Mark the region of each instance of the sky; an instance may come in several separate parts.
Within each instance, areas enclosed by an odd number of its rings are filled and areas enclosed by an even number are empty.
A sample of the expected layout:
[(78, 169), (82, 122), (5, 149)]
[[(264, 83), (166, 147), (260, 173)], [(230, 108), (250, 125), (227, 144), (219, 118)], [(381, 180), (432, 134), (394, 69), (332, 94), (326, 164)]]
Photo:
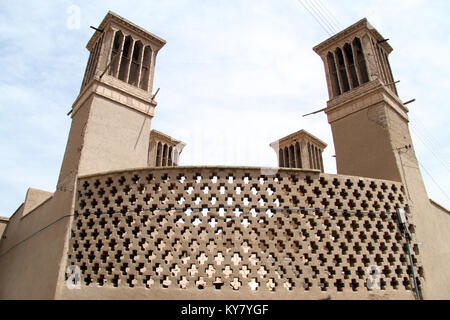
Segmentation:
[[(78, 95), (89, 53), (85, 47), (94, 31), (88, 26), (98, 26), (109, 9), (168, 41), (157, 56), (154, 89), (160, 88), (152, 128), (188, 143), (181, 156), (181, 165), (277, 166), (276, 154), (268, 144), (302, 128), (329, 144), (323, 153), (325, 172), (335, 173), (336, 169), (331, 129), (323, 112), (306, 118), (301, 115), (326, 107), (328, 97), (323, 62), (311, 49), (330, 36), (297, 0), (159, 0), (137, 1), (33, 1), (16, 0), (0, 2), (0, 216), (10, 217), (24, 200), (28, 187), (51, 191), (55, 189), (72, 119), (66, 115)], [(365, 17), (389, 42), (394, 49), (390, 57), (394, 78), (401, 81), (397, 86), (401, 101), (417, 100), (408, 105), (412, 138), (429, 197), (450, 209), (450, 143), (449, 108), (446, 96), (450, 89), (450, 21), (446, 18), (450, 12), (450, 1), (401, 0), (379, 1), (320, 0), (336, 19), (341, 30)]]

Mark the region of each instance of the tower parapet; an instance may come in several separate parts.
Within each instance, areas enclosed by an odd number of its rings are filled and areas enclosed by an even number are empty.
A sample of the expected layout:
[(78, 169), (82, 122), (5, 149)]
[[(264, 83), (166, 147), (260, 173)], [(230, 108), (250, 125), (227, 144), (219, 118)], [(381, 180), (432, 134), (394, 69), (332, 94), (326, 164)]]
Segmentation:
[(317, 54), (319, 54), (324, 62), (330, 99), (336, 98), (344, 93), (352, 91), (369, 82), (377, 80), (390, 89), (393, 94), (397, 95), (397, 91), (389, 62), (388, 56), (393, 50), (384, 37), (364, 18), (358, 22), (313, 48)]
[[(120, 89), (132, 90), (132, 92), (141, 96), (151, 97), (153, 86), (154, 71), (156, 55), (166, 42), (159, 37), (138, 26), (114, 13), (109, 11), (95, 33), (87, 44), (87, 49), (91, 52), (81, 87), (81, 91), (89, 85), (92, 79), (96, 79)], [(135, 90), (136, 87), (143, 91)]]

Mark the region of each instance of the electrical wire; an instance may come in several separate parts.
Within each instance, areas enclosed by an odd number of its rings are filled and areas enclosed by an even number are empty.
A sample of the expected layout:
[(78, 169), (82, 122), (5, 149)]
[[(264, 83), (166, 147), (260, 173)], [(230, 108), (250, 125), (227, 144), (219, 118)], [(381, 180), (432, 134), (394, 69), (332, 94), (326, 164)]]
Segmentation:
[(320, 21), (303, 2), (302, 0), (297, 0), (310, 14), (316, 21), (325, 31), (329, 36), (332, 36), (332, 34)]
[(327, 13), (326, 9), (324, 9), (325, 5), (317, 0), (310, 0), (316, 8), (321, 14), (323, 18), (327, 21), (329, 25), (331, 25), (335, 33), (338, 33), (340, 29), (343, 29), (341, 27), (337, 26), (337, 25), (331, 18)]
[(339, 22), (334, 15), (321, 0), (310, 0), (309, 2), (306, 0), (298, 0), (302, 5), (327, 33), (331, 36), (339, 31), (342, 27)]
[(440, 157), (436, 154), (432, 147), (431, 148), (428, 142), (427, 144), (426, 138), (421, 135), (418, 131), (415, 126), (411, 124), (411, 127), (413, 132), (419, 139), (423, 144), (430, 152), (443, 166), (448, 172), (450, 172), (450, 168), (446, 162)]
[(450, 200), (450, 198), (446, 193), (439, 185), (435, 180), (424, 166), (418, 161), (419, 164), (424, 170), (430, 178), (434, 183), (440, 190), (447, 199)]
[(421, 137), (423, 141), (426, 146), (440, 162), (442, 162), (450, 172), (450, 167), (447, 166), (448, 162), (449, 162), (447, 157), (440, 157), (435, 151), (444, 149), (443, 145), (431, 134), (421, 120), (415, 114), (411, 109), (410, 111), (411, 121), (411, 125), (415, 130), (417, 135)]
[(344, 28), (342, 26), (335, 16), (321, 0), (317, 0), (317, 1), (322, 8), (324, 9), (325, 13), (335, 25), (339, 31), (340, 30)]
[(443, 149), (443, 145), (429, 132), (427, 128), (420, 119), (420, 118), (416, 116), (412, 109), (409, 111), (411, 117), (411, 114), (414, 121), (423, 132), (430, 142), (430, 143), (434, 148), (438, 150), (442, 150)]
[[(414, 123), (412, 122), (410, 123), (412, 128), (422, 141), (425, 145), (436, 158), (438, 160), (450, 171), (450, 167), (448, 165), (448, 161), (447, 161), (442, 157), (436, 153), (436, 150), (441, 150), (443, 149), (439, 142), (433, 138), (432, 137), (431, 135), (426, 134), (424, 129), (416, 125), (419, 123)], [(415, 119), (414, 122), (416, 121)]]
[(9, 248), (4, 252), (0, 254), (0, 258), (1, 258), (5, 255), (11, 250), (28, 240), (30, 239), (39, 233), (63, 219), (69, 217), (73, 216), (73, 214), (69, 215), (66, 215), (61, 217), (42, 228), (32, 234)]
[(304, 0), (309, 6), (310, 9), (315, 12), (318, 17), (329, 29), (333, 34), (337, 33), (337, 31), (334, 27), (329, 21), (323, 14), (320, 10), (312, 0), (308, 3), (307, 0)]
[(427, 126), (425, 126), (421, 120), (413, 113), (415, 112), (410, 111), (410, 118), (412, 115), (412, 121), (417, 128), (424, 136), (430, 143), (431, 145), (437, 149), (442, 149), (443, 145), (428, 131)]

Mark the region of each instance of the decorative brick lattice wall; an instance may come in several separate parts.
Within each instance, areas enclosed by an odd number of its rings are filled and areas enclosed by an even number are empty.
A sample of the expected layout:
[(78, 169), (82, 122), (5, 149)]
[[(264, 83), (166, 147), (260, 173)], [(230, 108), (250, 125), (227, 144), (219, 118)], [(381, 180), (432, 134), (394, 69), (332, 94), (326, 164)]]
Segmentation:
[[(153, 168), (79, 178), (75, 211), (68, 253), (68, 265), (80, 266), (82, 287), (113, 288), (120, 291), (122, 287), (143, 288), (149, 290), (173, 290), (181, 295), (185, 292), (226, 292), (234, 294), (262, 294), (264, 298), (276, 293), (290, 294), (298, 298), (325, 293), (337, 298), (341, 292), (370, 294), (367, 284), (370, 270), (380, 273), (380, 292), (396, 292), (412, 298), (413, 283), (410, 275), (408, 254), (397, 224), (396, 208), (407, 206), (406, 196), (400, 183), (310, 172), (292, 169), (280, 169), (275, 175), (265, 175), (257, 168), (191, 167)], [(414, 243), (413, 258), (421, 280), (423, 271), (417, 260), (418, 248)]]

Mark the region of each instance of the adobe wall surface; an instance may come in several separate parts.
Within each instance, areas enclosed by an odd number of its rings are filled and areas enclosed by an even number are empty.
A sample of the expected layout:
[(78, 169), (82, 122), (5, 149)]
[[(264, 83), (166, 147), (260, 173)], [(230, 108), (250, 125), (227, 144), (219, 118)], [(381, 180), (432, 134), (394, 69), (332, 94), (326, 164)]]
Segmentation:
[(70, 221), (68, 217), (64, 218), (64, 214), (67, 214), (72, 202), (72, 192), (56, 192), (54, 197), (47, 201), (23, 217), (23, 206), (12, 216), (4, 233), (4, 237), (0, 243), (0, 299), (54, 299), (55, 290), (68, 227)]
[(416, 230), (417, 236), (423, 244), (421, 247), (421, 255), (425, 270), (426, 285), (425, 289), (427, 293), (427, 299), (450, 299), (450, 273), (449, 269), (450, 261), (450, 214), (446, 211), (434, 205), (430, 204), (428, 211), (421, 215), (417, 222), (421, 224)]
[(112, 170), (118, 170), (133, 167), (142, 167), (147, 166), (148, 160), (149, 136), (150, 131), (151, 117), (119, 103), (94, 94), (89, 107), (90, 109), (89, 116), (84, 135), (83, 147), (78, 174), (83, 175)]
[(23, 215), (27, 215), (30, 211), (31, 212), (43, 203), (49, 199), (53, 196), (53, 193), (33, 188), (29, 188), (27, 192), (24, 204)]
[(446, 211), (430, 203), (420, 170), (420, 164), (416, 157), (412, 140), (406, 119), (392, 109), (387, 109), (386, 120), (390, 133), (392, 146), (395, 152), (396, 160), (410, 206), (411, 213), (416, 229), (417, 240), (422, 244), (420, 247), (421, 257), (425, 273), (425, 284), (423, 291), (425, 299), (450, 299), (450, 238), (449, 234), (450, 228), (450, 217)]
[(332, 131), (336, 154), (337, 170), (339, 174), (359, 176), (400, 181), (399, 169), (396, 164), (395, 155), (391, 144), (385, 142), (390, 141), (390, 133), (388, 130), (386, 111), (386, 107), (382, 102), (381, 104), (355, 112), (331, 123)]
[(6, 228), (9, 220), (8, 218), (0, 217), (0, 240), (2, 236), (4, 231)]
[(60, 265), (67, 234), (73, 211), (73, 203), (74, 187), (77, 175), (116, 169), (122, 169), (130, 165), (141, 166), (147, 165), (150, 124), (150, 116), (98, 95), (92, 94), (74, 114), (56, 191), (54, 196), (23, 216), (23, 208), (13, 216), (4, 234), (7, 238), (0, 242), (0, 299), (54, 299), (56, 286), (60, 273)]
[(61, 167), (57, 185), (57, 190), (67, 190), (74, 187), (73, 185), (78, 174), (78, 170), (80, 161), (86, 128), (90, 113), (93, 97), (92, 95), (84, 101), (84, 106), (80, 108), (74, 113), (72, 113), (72, 120), (65, 151)]
[(448, 213), (442, 209), (432, 205), (428, 199), (425, 187), (422, 180), (416, 177), (421, 174), (418, 169), (418, 163), (413, 161), (414, 154), (412, 150), (401, 154), (408, 189), (411, 199), (411, 209), (416, 227), (416, 233), (417, 237), (422, 244), (420, 247), (421, 257), (425, 273), (424, 272), (425, 280), (424, 295), (425, 299), (450, 299), (450, 232), (450, 217)]
[[(67, 249), (66, 263), (80, 268), (81, 288), (69, 290), (64, 281), (58, 282), (56, 299), (318, 299), (330, 297), (334, 299), (414, 299), (405, 246), (397, 225), (396, 208), (407, 207), (405, 191), (400, 183), (292, 169), (282, 169), (271, 173), (258, 168), (196, 167), (176, 167), (172, 168), (148, 168), (81, 177), (78, 182), (75, 213)], [(380, 275), (380, 290), (368, 290), (367, 283), (371, 268)], [(423, 273), (417, 253), (419, 247), (413, 242), (415, 267), (419, 277)]]
[(23, 215), (24, 205), (12, 216), (4, 234), (5, 238), (0, 244), (0, 299), (54, 299), (55, 291), (60, 269), (60, 264), (66, 242), (67, 233), (70, 222), (70, 216), (73, 212), (73, 201), (74, 191), (81, 151), (86, 122), (89, 116), (90, 107), (79, 109), (73, 118), (57, 185), (57, 189), (51, 198), (24, 216)]

